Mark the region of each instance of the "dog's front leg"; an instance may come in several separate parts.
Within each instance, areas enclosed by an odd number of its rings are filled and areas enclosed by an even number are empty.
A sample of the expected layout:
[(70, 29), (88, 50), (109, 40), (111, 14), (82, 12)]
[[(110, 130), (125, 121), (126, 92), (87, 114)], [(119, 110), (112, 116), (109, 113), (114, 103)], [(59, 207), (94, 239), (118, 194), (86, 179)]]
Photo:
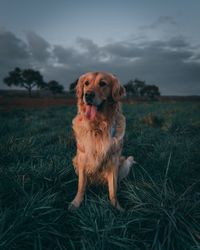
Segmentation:
[(117, 190), (118, 174), (118, 166), (114, 165), (110, 170), (107, 176), (108, 188), (110, 201), (112, 205), (113, 206), (117, 208), (118, 210), (123, 211), (123, 209), (120, 205), (117, 199)]
[(76, 195), (74, 199), (70, 204), (69, 209), (75, 209), (79, 207), (84, 197), (87, 181), (87, 178), (85, 173), (85, 169), (79, 167), (78, 176), (78, 190)]

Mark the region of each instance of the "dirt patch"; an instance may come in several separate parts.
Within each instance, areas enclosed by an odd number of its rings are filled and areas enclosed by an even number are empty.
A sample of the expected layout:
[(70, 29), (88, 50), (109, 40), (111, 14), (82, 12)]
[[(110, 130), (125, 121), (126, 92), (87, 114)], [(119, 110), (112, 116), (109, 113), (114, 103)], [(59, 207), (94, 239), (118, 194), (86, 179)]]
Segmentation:
[(147, 115), (141, 120), (144, 124), (145, 124), (152, 127), (162, 127), (164, 123), (164, 119), (161, 117), (151, 113)]
[(7, 109), (18, 108), (32, 108), (43, 107), (60, 106), (73, 105), (76, 103), (76, 99), (74, 98), (55, 98), (51, 97), (39, 98), (19, 97), (4, 97), (0, 96), (0, 107), (3, 108)]

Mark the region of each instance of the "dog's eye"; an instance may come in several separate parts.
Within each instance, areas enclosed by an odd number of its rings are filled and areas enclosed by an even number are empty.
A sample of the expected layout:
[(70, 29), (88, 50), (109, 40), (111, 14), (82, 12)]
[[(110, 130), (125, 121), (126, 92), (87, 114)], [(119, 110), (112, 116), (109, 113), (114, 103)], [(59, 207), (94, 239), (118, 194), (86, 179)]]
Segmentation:
[(87, 87), (89, 85), (89, 81), (86, 81), (85, 84)]
[(104, 81), (100, 81), (99, 83), (100, 87), (102, 87), (106, 86), (106, 83)]

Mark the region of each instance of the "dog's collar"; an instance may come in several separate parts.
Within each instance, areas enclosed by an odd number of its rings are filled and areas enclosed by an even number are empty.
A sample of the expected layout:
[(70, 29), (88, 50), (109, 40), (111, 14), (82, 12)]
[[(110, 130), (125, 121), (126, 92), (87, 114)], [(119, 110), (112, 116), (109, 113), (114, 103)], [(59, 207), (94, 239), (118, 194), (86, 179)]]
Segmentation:
[(114, 137), (116, 130), (116, 128), (115, 127), (111, 127), (111, 137)]
[(112, 137), (114, 137), (116, 132), (116, 122), (114, 122), (110, 130), (111, 136)]

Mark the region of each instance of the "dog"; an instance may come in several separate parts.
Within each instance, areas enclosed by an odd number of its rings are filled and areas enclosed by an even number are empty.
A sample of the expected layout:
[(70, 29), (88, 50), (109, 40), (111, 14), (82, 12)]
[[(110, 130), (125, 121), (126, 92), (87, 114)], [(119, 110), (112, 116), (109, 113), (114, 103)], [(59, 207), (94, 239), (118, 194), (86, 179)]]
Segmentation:
[(77, 84), (76, 89), (78, 112), (72, 123), (72, 128), (75, 136), (77, 148), (76, 155), (73, 159), (73, 163), (75, 171), (78, 176), (78, 190), (74, 200), (69, 204), (69, 209), (75, 209), (79, 207), (83, 199), (87, 183), (103, 183), (108, 185), (109, 197), (111, 204), (119, 210), (123, 210), (117, 199), (117, 185), (119, 181), (128, 175), (130, 168), (134, 162), (134, 158), (130, 155), (127, 159), (121, 155), (123, 142), (123, 138), (125, 133), (126, 121), (121, 109), (120, 101), (125, 94), (125, 89), (121, 86), (117, 77), (110, 73), (98, 72), (89, 72), (80, 77)]

